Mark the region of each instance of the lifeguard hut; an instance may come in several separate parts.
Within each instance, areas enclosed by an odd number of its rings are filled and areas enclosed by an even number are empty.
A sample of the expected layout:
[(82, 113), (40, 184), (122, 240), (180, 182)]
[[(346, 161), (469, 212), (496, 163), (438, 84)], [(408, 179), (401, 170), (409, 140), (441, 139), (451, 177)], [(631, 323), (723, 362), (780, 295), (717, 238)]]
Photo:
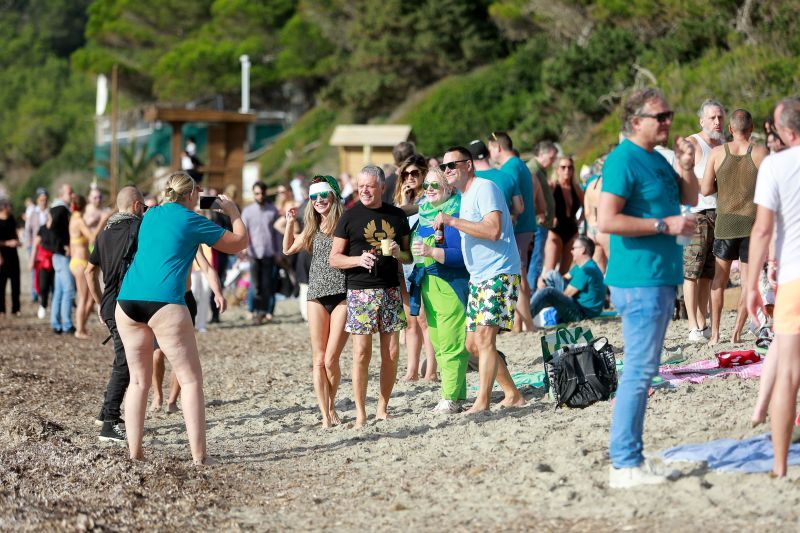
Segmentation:
[(242, 187), (242, 175), (244, 167), (248, 125), (256, 121), (256, 115), (252, 113), (198, 109), (171, 108), (152, 106), (145, 111), (145, 119), (150, 122), (162, 121), (171, 125), (170, 151), (171, 171), (179, 170), (184, 143), (181, 131), (184, 123), (207, 123), (207, 161), (198, 170), (204, 173), (204, 185), (221, 190), (230, 183)]
[(392, 149), (396, 144), (411, 139), (411, 125), (340, 125), (335, 128), (330, 140), (329, 145), (338, 147), (339, 155), (339, 168), (340, 174), (346, 172), (352, 175), (357, 174), (364, 165), (371, 164), (379, 165), (388, 164), (394, 164)]

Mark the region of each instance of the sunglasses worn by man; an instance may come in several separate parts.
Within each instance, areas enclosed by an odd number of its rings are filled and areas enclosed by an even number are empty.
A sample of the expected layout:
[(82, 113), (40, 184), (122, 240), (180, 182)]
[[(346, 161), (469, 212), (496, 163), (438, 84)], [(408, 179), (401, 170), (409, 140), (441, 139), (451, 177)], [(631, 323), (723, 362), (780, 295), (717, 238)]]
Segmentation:
[(674, 111), (664, 111), (664, 112), (653, 114), (642, 113), (637, 115), (638, 117), (647, 118), (652, 118), (656, 119), (659, 123), (663, 123), (673, 119), (674, 115)]
[(452, 161), (447, 163), (443, 163), (439, 165), (439, 169), (443, 171), (447, 169), (453, 170), (455, 169), (457, 164), (469, 161), (470, 160), (464, 160)]

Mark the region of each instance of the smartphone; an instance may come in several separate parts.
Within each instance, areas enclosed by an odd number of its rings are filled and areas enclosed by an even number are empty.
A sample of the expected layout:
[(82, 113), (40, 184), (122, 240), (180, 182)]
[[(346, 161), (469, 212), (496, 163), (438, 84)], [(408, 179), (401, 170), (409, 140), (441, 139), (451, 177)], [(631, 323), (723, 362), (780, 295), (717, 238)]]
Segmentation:
[(220, 208), (218, 201), (218, 196), (201, 196), (199, 201), (200, 203), (200, 209), (216, 209)]

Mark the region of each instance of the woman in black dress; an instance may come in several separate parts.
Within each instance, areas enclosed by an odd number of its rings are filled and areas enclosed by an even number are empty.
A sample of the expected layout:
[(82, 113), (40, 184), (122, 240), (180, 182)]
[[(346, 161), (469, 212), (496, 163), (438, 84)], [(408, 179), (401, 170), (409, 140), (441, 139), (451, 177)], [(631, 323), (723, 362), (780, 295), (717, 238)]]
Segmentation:
[(20, 316), (20, 265), (17, 248), (21, 245), (17, 234), (16, 221), (12, 213), (9, 201), (5, 198), (0, 198), (0, 317), (6, 315), (5, 294), (7, 281), (11, 281), (11, 314)]

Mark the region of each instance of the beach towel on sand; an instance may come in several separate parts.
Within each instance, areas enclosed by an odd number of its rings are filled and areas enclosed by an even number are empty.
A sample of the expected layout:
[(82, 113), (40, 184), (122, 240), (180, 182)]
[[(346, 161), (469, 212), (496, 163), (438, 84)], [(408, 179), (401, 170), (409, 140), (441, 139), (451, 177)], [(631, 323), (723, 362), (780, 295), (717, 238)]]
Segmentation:
[[(772, 469), (773, 457), (773, 451), (769, 433), (742, 440), (730, 439), (721, 439), (705, 443), (684, 445), (662, 450), (659, 454), (665, 462), (678, 461), (704, 461), (710, 469), (735, 472), (754, 473), (768, 472)], [(800, 443), (789, 446), (788, 464), (793, 465), (800, 464)]]
[(661, 366), (659, 369), (659, 375), (665, 380), (673, 385), (677, 385), (688, 382), (693, 383), (701, 383), (706, 380), (709, 379), (734, 375), (743, 379), (760, 377), (762, 369), (763, 363), (756, 363), (738, 367), (726, 368), (719, 368), (718, 362), (715, 358), (714, 360), (704, 360), (679, 367), (669, 367)]

